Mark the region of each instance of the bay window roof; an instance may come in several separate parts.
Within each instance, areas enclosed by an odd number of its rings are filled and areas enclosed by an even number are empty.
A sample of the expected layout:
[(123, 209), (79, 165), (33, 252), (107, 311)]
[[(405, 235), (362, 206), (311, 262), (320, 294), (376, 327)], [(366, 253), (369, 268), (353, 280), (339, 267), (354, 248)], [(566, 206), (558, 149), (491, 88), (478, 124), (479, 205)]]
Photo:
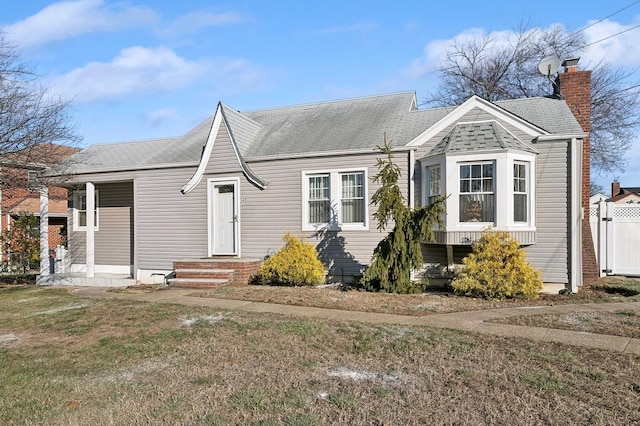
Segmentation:
[(510, 149), (537, 154), (535, 150), (512, 134), (496, 121), (486, 121), (484, 122), (477, 122), (459, 123), (454, 126), (445, 137), (428, 152), (425, 157), (435, 156), (450, 153), (471, 153), (479, 151), (500, 150)]

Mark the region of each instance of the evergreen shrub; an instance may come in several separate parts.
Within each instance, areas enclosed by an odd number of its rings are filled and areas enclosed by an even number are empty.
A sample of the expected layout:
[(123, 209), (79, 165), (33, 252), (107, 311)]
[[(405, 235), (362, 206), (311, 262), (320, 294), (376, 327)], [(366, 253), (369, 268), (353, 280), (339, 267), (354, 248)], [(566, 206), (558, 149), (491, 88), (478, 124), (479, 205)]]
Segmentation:
[(314, 286), (322, 284), (325, 278), (325, 269), (323, 263), (319, 260), (317, 252), (313, 244), (306, 242), (301, 238), (296, 237), (287, 232), (283, 237), (284, 245), (279, 251), (265, 260), (261, 265), (257, 273), (251, 279), (251, 284), (292, 286)]
[(456, 294), (489, 298), (515, 298), (536, 299), (543, 286), (540, 273), (527, 262), (524, 251), (520, 247), (518, 242), (513, 238), (509, 232), (489, 230), (484, 233), (480, 240), (473, 245), (473, 251), (463, 259), (464, 268), (456, 276), (450, 285)]

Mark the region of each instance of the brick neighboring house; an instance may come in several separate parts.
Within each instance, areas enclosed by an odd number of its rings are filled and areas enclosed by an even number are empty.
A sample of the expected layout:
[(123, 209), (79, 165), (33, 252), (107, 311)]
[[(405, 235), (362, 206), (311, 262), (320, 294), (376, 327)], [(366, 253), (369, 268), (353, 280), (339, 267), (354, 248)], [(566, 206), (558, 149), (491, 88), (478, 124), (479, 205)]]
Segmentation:
[[(0, 156), (0, 235), (4, 237), (5, 232), (11, 229), (12, 225), (21, 213), (30, 213), (39, 218), (40, 214), (40, 188), (47, 183), (39, 179), (40, 173), (50, 165), (59, 163), (76, 153), (78, 149), (56, 144), (48, 144)], [(67, 225), (68, 196), (67, 189), (55, 186), (48, 185), (48, 232), (49, 248), (54, 249), (65, 242), (61, 232)], [(1, 244), (0, 259), (4, 266), (9, 258), (5, 244)]]

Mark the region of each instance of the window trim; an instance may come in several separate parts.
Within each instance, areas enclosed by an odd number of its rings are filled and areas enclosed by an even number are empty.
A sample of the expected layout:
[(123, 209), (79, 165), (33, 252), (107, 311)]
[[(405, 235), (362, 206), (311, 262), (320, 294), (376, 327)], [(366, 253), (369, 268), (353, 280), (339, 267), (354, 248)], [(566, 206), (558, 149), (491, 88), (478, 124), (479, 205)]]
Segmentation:
[[(427, 205), (429, 193), (428, 178), (428, 168), (437, 165), (441, 166), (441, 188), (446, 198), (445, 232), (465, 231), (484, 231), (488, 225), (500, 230), (513, 231), (536, 231), (536, 221), (535, 208), (537, 200), (535, 183), (536, 175), (536, 154), (521, 151), (505, 150), (493, 150), (474, 153), (447, 153), (421, 159), (422, 183), (422, 205)], [(493, 188), (495, 208), (493, 223), (481, 222), (460, 222), (458, 217), (460, 193), (459, 189), (459, 166), (463, 163), (478, 163), (481, 162), (494, 162)], [(513, 163), (527, 163), (527, 183), (528, 187), (527, 214), (527, 222), (515, 222), (514, 217), (513, 194)]]
[[(514, 160), (512, 168), (515, 168), (516, 165), (524, 167), (525, 174), (524, 179), (519, 178), (512, 173), (513, 177), (512, 177), (514, 185), (515, 186), (516, 179), (520, 179), (524, 181), (525, 191), (516, 191), (514, 187), (512, 195), (512, 205), (513, 213), (512, 215), (514, 224), (529, 224), (531, 198), (530, 193), (531, 186), (530, 179), (530, 163), (525, 161), (518, 160)], [(517, 221), (515, 215), (515, 195), (525, 195), (526, 199), (525, 206), (525, 213), (526, 221)]]
[[(498, 199), (496, 194), (497, 190), (497, 160), (483, 160), (479, 161), (472, 161), (456, 162), (456, 188), (458, 200), (458, 207), (460, 204), (460, 199), (463, 194), (468, 195), (491, 195), (493, 198), (493, 221), (483, 221), (479, 220), (475, 221), (470, 220), (466, 221), (461, 220), (460, 210), (457, 211), (457, 222), (466, 226), (468, 224), (487, 226), (495, 226), (497, 214), (497, 203)], [(470, 174), (468, 178), (464, 178), (466, 180), (473, 181), (472, 172), (473, 166), (481, 166), (481, 171), (484, 165), (492, 165), (491, 186), (491, 192), (485, 191), (482, 187), (480, 191), (462, 192), (460, 188), (463, 179), (461, 172), (462, 167), (466, 166), (470, 167)], [(481, 172), (480, 180), (482, 186), (483, 186), (485, 178)]]
[[(79, 218), (80, 212), (85, 212), (86, 215), (86, 210), (82, 210), (77, 207), (80, 205), (80, 198), (82, 195), (86, 195), (86, 190), (78, 190), (74, 192), (73, 205), (73, 231), (86, 231), (87, 228), (85, 224), (84, 226), (79, 225)], [(99, 230), (99, 191), (95, 189), (95, 219), (94, 230), (97, 231)]]
[[(369, 202), (370, 198), (368, 180), (368, 168), (347, 168), (343, 169), (301, 170), (302, 192), (302, 231), (316, 231), (324, 229), (329, 230), (352, 230), (365, 231), (369, 230)], [(342, 223), (342, 176), (346, 174), (355, 174), (353, 173), (363, 174), (363, 221), (354, 223)], [(331, 209), (329, 223), (314, 224), (309, 222), (309, 178), (324, 175), (329, 175), (329, 196)]]
[[(425, 191), (423, 191), (424, 197), (424, 205), (430, 205), (430, 198), (435, 197), (442, 196), (446, 185), (446, 175), (444, 180), (442, 171), (443, 173), (444, 166), (440, 163), (435, 163), (424, 167), (425, 183)], [(438, 186), (439, 190), (438, 193), (431, 193), (432, 186), (431, 173), (431, 169), (438, 169), (439, 180), (438, 181)]]

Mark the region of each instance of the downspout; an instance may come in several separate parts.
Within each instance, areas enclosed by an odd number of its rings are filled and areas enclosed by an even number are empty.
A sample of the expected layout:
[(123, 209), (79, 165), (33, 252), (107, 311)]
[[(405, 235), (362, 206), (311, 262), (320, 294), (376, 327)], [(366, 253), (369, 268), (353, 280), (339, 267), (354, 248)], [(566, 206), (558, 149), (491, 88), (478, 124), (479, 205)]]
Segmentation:
[[(415, 206), (415, 175), (414, 177), (415, 169), (415, 148), (410, 150), (409, 151), (409, 167), (408, 165), (409, 173), (409, 177), (408, 181), (409, 185), (408, 192), (408, 203), (410, 208), (413, 209)], [(415, 280), (415, 270), (411, 268), (410, 276), (410, 280)]]
[(414, 176), (415, 170), (415, 149), (411, 149), (409, 152), (409, 186), (408, 190), (409, 206), (411, 209), (415, 208), (415, 174)]
[(571, 258), (570, 289), (571, 293), (577, 293), (579, 288), (582, 284), (583, 279), (582, 272), (582, 223), (584, 212), (581, 201), (582, 185), (582, 160), (583, 140), (580, 138), (574, 138), (571, 142), (572, 146), (571, 153), (571, 183), (570, 194), (571, 209), (570, 213), (571, 217), (571, 235), (570, 244), (571, 248), (570, 253)]

